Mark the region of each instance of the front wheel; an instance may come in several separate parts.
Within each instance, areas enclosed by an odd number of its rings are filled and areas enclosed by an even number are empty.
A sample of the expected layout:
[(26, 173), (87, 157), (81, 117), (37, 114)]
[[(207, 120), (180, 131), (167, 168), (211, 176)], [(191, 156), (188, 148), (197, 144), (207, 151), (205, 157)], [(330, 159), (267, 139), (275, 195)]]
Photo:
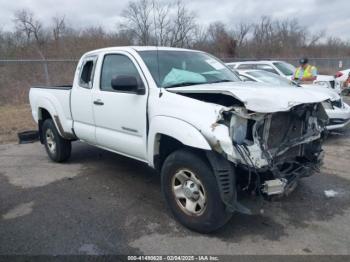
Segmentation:
[(187, 150), (178, 150), (168, 156), (163, 165), (161, 173), (161, 180), (162, 190), (166, 200), (173, 214), (182, 224), (191, 229), (203, 233), (209, 233), (223, 226), (231, 218), (232, 214), (226, 211), (225, 206), (220, 198), (220, 194), (216, 179), (212, 171), (207, 162), (197, 155)]
[(52, 119), (46, 119), (43, 124), (42, 129), (42, 134), (45, 147), (46, 150), (48, 155), (53, 161), (58, 162), (63, 162), (69, 159), (69, 158), (71, 154), (71, 141), (65, 139), (60, 136)]

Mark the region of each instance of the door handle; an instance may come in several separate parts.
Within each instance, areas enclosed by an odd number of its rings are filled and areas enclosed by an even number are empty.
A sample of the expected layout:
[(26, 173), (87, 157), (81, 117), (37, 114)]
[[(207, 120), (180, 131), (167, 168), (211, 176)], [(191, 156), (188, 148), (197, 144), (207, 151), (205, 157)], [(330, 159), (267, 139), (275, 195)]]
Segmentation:
[(97, 99), (99, 100), (95, 100), (93, 103), (96, 105), (100, 105), (101, 106), (105, 104), (101, 101), (103, 100)]

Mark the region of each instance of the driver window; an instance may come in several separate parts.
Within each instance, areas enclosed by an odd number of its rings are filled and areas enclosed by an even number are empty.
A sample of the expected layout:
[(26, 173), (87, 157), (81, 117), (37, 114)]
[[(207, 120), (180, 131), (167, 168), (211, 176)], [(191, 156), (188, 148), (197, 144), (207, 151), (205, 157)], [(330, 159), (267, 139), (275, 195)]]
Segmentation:
[[(137, 69), (134, 64), (127, 56), (119, 54), (111, 54), (105, 56), (102, 67), (100, 89), (104, 91), (120, 92), (113, 89), (111, 84), (112, 78), (119, 76), (131, 76), (136, 77), (139, 86), (142, 82), (140, 76)], [(126, 93), (131, 90), (125, 90)]]

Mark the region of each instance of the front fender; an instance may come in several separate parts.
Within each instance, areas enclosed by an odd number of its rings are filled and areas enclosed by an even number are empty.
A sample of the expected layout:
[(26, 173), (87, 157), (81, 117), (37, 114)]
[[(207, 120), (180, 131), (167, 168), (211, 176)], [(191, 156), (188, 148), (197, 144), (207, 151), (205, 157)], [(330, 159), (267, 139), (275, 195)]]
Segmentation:
[(153, 159), (154, 155), (158, 154), (157, 136), (162, 135), (166, 135), (175, 139), (187, 146), (193, 147), (198, 149), (211, 150), (211, 147), (200, 131), (191, 124), (180, 119), (175, 118), (166, 116), (156, 116), (151, 119), (150, 124), (148, 139), (148, 157), (150, 166), (154, 167), (154, 163)]

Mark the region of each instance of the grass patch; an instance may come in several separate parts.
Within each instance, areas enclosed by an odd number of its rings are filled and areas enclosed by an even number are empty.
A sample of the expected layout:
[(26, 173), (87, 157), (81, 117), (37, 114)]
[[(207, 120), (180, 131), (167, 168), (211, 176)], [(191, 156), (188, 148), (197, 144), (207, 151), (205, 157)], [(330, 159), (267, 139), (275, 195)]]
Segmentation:
[(32, 117), (31, 113), (30, 104), (21, 104), (19, 105), (10, 105), (0, 106), (0, 143), (8, 143), (18, 141), (17, 134), (19, 132), (29, 130), (34, 130), (38, 128)]

